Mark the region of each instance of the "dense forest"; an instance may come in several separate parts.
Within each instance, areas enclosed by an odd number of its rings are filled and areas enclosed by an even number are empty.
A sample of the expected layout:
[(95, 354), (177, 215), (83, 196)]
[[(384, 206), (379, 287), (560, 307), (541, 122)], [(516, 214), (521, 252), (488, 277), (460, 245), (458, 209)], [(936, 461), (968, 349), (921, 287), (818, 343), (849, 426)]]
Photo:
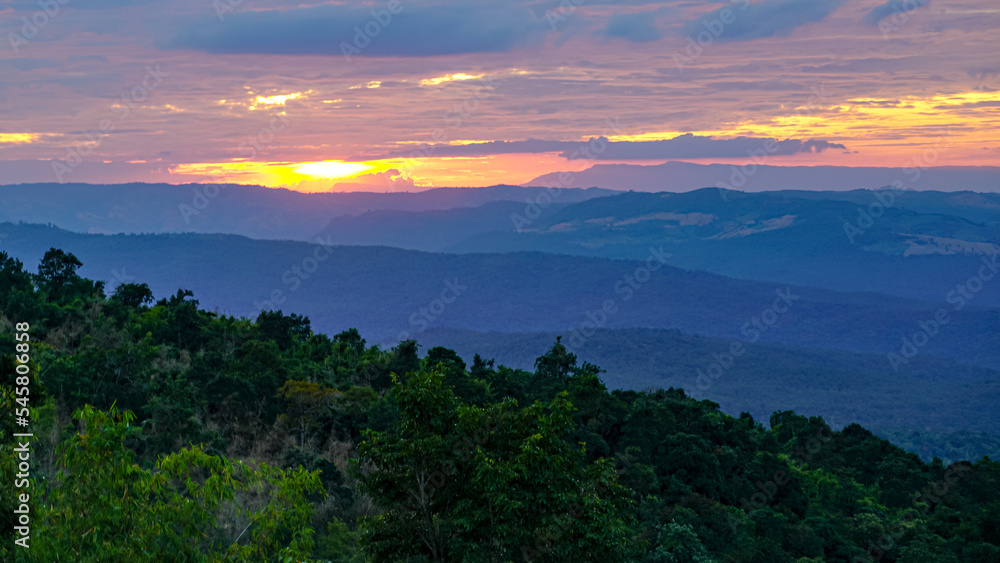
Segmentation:
[[(4, 561), (539, 561), (746, 562), (1000, 562), (1000, 462), (988, 458), (945, 465), (937, 458), (929, 464), (854, 424), (835, 432), (823, 419), (776, 411), (765, 424), (749, 415), (727, 416), (715, 403), (691, 399), (681, 390), (622, 391), (605, 389), (600, 367), (579, 360), (557, 339), (531, 370), (512, 369), (476, 355), (470, 366), (454, 351), (406, 340), (389, 350), (369, 345), (355, 329), (330, 336), (313, 331), (308, 317), (265, 310), (254, 320), (203, 311), (190, 290), (157, 300), (145, 283), (123, 283), (112, 290), (78, 275), (81, 262), (70, 253), (51, 248), (34, 272), (0, 252), (0, 359), (5, 413), (29, 411), (27, 429), (8, 413), (0, 420), (3, 534), (0, 555)], [(18, 437), (30, 430), (30, 486), (16, 488)], [(30, 493), (28, 535), (17, 531), (22, 505), (15, 493)]]

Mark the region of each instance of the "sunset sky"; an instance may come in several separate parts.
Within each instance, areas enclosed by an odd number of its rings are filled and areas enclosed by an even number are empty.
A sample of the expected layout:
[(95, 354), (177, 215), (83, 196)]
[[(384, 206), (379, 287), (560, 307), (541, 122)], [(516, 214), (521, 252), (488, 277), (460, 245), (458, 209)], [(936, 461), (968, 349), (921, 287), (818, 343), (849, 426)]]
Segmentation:
[(235, 0), (15, 0), (0, 7), (3, 57), (0, 63), (0, 184), (27, 182), (235, 182), (314, 191), (363, 189), (375, 191), (523, 183), (546, 173), (609, 163), (656, 164), (668, 161), (739, 163), (762, 146), (769, 146), (768, 165), (904, 166), (936, 146), (934, 165), (1000, 165), (1000, 5), (994, 0), (764, 0), (655, 2), (642, 0), (457, 0), (346, 2)]

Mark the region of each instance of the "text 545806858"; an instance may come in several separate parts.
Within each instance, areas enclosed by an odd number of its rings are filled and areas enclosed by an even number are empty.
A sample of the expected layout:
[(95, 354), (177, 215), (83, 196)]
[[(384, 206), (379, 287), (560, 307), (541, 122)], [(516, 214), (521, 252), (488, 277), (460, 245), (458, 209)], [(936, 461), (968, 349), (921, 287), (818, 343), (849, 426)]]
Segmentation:
[(20, 432), (13, 434), (17, 447), (12, 451), (16, 457), (16, 469), (14, 482), (16, 501), (14, 530), (16, 534), (15, 544), (23, 548), (29, 548), (30, 530), (30, 495), (28, 491), (30, 484), (30, 440), (32, 435), (28, 430), (30, 411), (29, 407), (30, 393), (30, 348), (29, 323), (18, 323), (14, 326), (16, 330), (15, 359), (15, 421)]

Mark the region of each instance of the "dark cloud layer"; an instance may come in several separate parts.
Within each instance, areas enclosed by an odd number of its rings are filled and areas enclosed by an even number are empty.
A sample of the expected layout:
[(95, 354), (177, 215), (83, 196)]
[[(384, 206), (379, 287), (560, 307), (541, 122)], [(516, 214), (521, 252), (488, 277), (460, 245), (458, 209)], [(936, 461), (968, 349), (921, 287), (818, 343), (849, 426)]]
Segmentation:
[(158, 43), (161, 48), (190, 49), (222, 54), (245, 53), (291, 55), (343, 55), (345, 44), (354, 49), (349, 53), (360, 56), (431, 56), (466, 53), (505, 52), (543, 38), (547, 25), (536, 19), (523, 7), (432, 6), (420, 7), (405, 3), (397, 14), (391, 14), (382, 6), (375, 9), (328, 5), (287, 10), (248, 11), (225, 15), (224, 21), (212, 18), (194, 23)]
[[(716, 139), (711, 137), (686, 134), (671, 139), (654, 141), (633, 141), (611, 142), (605, 137), (593, 138), (585, 142), (536, 140), (514, 141), (496, 141), (459, 145), (436, 145), (433, 152), (434, 156), (463, 157), (524, 153), (560, 153), (561, 157), (568, 159), (589, 158), (597, 160), (641, 160), (719, 158), (739, 158), (765, 151), (770, 155), (778, 156), (805, 153), (818, 153), (830, 149), (848, 150), (844, 145), (823, 140), (801, 140), (795, 139), (779, 140), (767, 138), (739, 137), (731, 139)], [(383, 155), (379, 158), (398, 158), (408, 156), (407, 151)]]
[[(87, 0), (82, 2), (76, 1), (62, 0), (58, 2), (60, 9), (66, 8), (79, 9), (106, 10), (117, 9), (132, 6), (138, 6), (149, 5), (159, 3), (160, 0)], [(16, 11), (31, 12), (35, 12), (46, 8), (36, 0), (15, 0), (7, 4)], [(51, 12), (54, 9), (51, 4), (47, 4)]]
[[(768, 138), (738, 137), (731, 139), (715, 139), (711, 137), (686, 134), (675, 138), (666, 140), (635, 142), (609, 142), (606, 149), (596, 156), (596, 160), (652, 160), (668, 158), (723, 158), (744, 157), (764, 151), (768, 154), (777, 156), (804, 153), (818, 153), (830, 149), (848, 150), (844, 145), (823, 140), (801, 140), (795, 139), (779, 140)], [(573, 158), (580, 148), (576, 147), (561, 154), (563, 158)]]
[(920, 7), (928, 5), (931, 0), (890, 0), (878, 6), (877, 6), (870, 11), (866, 17), (866, 22), (872, 25), (876, 25), (884, 19), (898, 13), (905, 14), (913, 11)]
[(842, 4), (845, 0), (766, 0), (762, 2), (751, 4), (741, 1), (712, 12), (683, 26), (684, 34), (694, 38), (700, 33), (707, 32), (712, 34), (714, 41), (743, 41), (776, 36), (786, 36), (798, 27), (823, 20)]
[(663, 36), (656, 26), (657, 11), (613, 15), (604, 29), (604, 35), (613, 38), (621, 38), (633, 42), (647, 42), (659, 40)]

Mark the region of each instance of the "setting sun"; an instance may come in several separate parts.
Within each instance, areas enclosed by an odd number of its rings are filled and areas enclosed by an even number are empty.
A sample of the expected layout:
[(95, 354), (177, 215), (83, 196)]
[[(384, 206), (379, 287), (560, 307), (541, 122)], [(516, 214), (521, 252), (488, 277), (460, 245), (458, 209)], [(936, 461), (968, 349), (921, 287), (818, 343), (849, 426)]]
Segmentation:
[(322, 162), (310, 162), (297, 165), (293, 169), (295, 173), (311, 177), (313, 179), (340, 179), (353, 177), (372, 170), (376, 167), (370, 164), (354, 162), (330, 161), (324, 161)]

